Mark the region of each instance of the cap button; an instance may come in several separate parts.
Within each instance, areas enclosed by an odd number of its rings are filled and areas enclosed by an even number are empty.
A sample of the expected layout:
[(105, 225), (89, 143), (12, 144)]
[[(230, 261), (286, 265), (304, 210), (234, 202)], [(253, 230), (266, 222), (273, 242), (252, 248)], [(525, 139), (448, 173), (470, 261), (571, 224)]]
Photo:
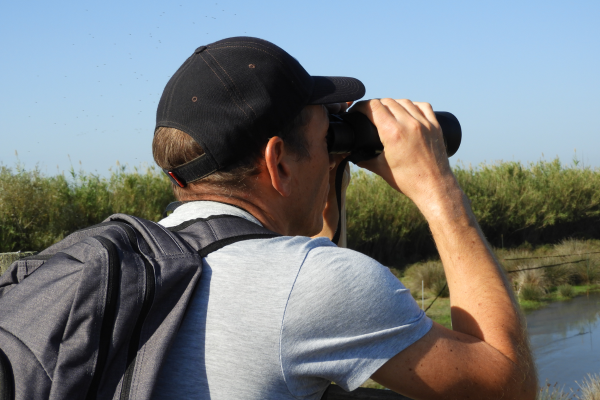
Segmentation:
[(203, 51), (208, 47), (205, 46), (201, 46), (197, 48), (194, 53), (197, 54), (201, 53)]

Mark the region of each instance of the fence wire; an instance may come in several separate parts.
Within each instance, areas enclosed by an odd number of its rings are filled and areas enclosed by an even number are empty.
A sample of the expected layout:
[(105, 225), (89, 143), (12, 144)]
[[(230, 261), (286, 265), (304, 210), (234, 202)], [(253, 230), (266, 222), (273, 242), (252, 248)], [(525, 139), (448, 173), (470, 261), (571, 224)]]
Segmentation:
[(580, 256), (594, 254), (600, 254), (600, 251), (596, 252), (580, 253), (574, 254), (562, 255), (542, 256), (531, 257), (515, 258), (504, 258), (505, 261), (523, 260), (534, 259), (541, 259), (548, 258), (563, 257)]
[(579, 262), (588, 261), (588, 259), (580, 259), (582, 260), (570, 261), (562, 263), (547, 265), (529, 268), (526, 268), (514, 270), (509, 270), (505, 272), (509, 273), (518, 272), (530, 270), (531, 270), (554, 267), (563, 265), (581, 263)]
[[(547, 268), (555, 267), (563, 265), (571, 264), (575, 264), (587, 261), (589, 262), (589, 257), (583, 259), (554, 264), (539, 266), (530, 268), (526, 268), (514, 270), (507, 270), (506, 273), (511, 273), (532, 270)], [(504, 258), (505, 261), (523, 260), (536, 259), (540, 259), (556, 257), (567, 257), (589, 255), (596, 254), (600, 254), (600, 250), (599, 252), (593, 252), (563, 255), (548, 256), (536, 257), (514, 258)], [(424, 311), (426, 313), (444, 291), (447, 286), (447, 282), (444, 286)]]

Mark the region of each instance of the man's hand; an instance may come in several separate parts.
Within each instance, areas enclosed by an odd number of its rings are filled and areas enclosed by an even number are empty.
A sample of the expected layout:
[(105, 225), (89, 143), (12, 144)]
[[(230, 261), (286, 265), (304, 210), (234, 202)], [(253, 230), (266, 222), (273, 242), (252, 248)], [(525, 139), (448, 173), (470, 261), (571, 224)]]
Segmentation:
[(372, 377), (375, 381), (415, 399), (464, 399), (468, 398), (489, 399), (534, 399), (537, 389), (535, 370), (522, 317), (508, 281), (485, 239), (470, 207), (469, 201), (460, 188), (450, 169), (440, 128), (430, 105), (425, 103), (414, 103), (408, 100), (381, 99), (357, 103), (355, 109), (366, 114), (377, 127), (384, 149), (379, 156), (360, 165), (383, 177), (391, 186), (411, 198), (427, 219), (443, 264), (450, 292), (452, 331), (437, 324), (422, 338), (384, 364)]
[(408, 100), (378, 99), (356, 103), (352, 110), (365, 113), (377, 127), (384, 149), (381, 155), (373, 159), (361, 163), (358, 165), (381, 176), (391, 186), (411, 198), (418, 206), (422, 197), (429, 195), (432, 189), (448, 184), (457, 186), (451, 171), (446, 153), (441, 129), (430, 104), (426, 103), (412, 102)]

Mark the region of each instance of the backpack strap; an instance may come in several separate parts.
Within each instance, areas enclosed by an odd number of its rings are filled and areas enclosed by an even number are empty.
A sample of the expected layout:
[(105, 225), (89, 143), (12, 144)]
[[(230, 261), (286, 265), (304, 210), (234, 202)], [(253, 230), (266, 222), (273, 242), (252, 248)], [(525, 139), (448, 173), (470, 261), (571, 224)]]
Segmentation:
[(169, 214), (171, 212), (176, 211), (174, 210), (183, 204), (185, 203), (181, 201), (177, 201), (169, 203), (165, 209), (162, 214), (162, 218), (166, 218)]
[(199, 218), (188, 221), (174, 227), (168, 228), (171, 232), (175, 232), (188, 242), (192, 248), (198, 252), (201, 257), (205, 257), (209, 254), (223, 247), (240, 241), (254, 239), (264, 239), (282, 236), (244, 218), (230, 215), (216, 215), (205, 218)]
[(15, 398), (14, 383), (14, 377), (12, 369), (12, 366), (5, 353), (0, 348), (0, 400), (12, 400)]

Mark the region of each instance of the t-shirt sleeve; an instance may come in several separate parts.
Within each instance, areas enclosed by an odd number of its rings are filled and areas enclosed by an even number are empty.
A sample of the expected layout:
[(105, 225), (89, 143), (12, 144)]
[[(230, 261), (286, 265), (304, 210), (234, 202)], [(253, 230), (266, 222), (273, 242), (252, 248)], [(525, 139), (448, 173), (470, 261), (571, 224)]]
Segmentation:
[(334, 382), (346, 390), (354, 390), (363, 383), (388, 360), (425, 335), (432, 326), (432, 322), (420, 309), (408, 290), (388, 269), (369, 257), (351, 250), (324, 245), (309, 250), (297, 276), (286, 306), (281, 333), (281, 357), (282, 371), (290, 392), (297, 396), (306, 396), (319, 390), (325, 380)]

